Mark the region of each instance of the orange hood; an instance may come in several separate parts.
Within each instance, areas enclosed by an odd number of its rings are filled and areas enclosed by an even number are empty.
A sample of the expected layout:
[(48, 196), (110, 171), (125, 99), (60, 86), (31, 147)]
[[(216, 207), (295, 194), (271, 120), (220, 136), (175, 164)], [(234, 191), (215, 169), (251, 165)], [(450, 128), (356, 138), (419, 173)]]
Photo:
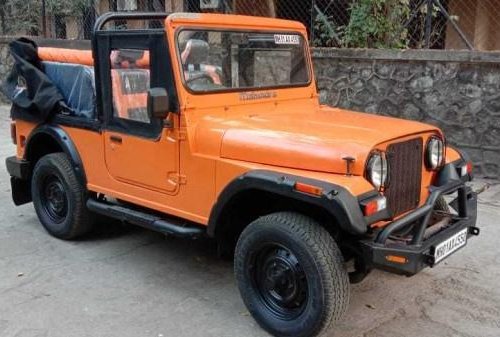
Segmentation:
[(398, 119), (325, 107), (321, 107), (316, 113), (277, 113), (254, 114), (250, 116), (236, 116), (232, 118), (218, 120), (216, 127), (222, 136), (222, 143), (220, 147), (220, 157), (289, 168), (344, 174), (347, 166), (342, 158), (349, 156), (355, 159), (352, 173), (356, 175), (362, 175), (367, 157), (372, 149), (378, 145), (405, 136), (432, 131), (440, 132), (435, 127), (417, 122)]

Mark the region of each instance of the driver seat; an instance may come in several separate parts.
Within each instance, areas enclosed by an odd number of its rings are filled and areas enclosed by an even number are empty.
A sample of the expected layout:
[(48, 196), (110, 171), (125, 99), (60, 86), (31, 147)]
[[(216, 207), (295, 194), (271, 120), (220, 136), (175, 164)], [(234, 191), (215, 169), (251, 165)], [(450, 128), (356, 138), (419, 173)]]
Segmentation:
[(181, 57), (184, 70), (184, 75), (186, 80), (197, 78), (204, 75), (208, 75), (212, 80), (214, 84), (221, 84), (220, 76), (217, 72), (216, 67), (206, 64), (208, 62), (210, 46), (206, 41), (197, 39), (189, 39), (187, 42), (183, 52), (182, 51)]

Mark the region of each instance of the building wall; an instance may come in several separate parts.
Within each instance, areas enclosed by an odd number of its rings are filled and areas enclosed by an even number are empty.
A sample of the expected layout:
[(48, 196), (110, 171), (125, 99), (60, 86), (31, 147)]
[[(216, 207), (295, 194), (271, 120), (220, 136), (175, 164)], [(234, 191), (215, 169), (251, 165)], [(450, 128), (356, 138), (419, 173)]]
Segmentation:
[(260, 16), (275, 17), (276, 15), (275, 3), (274, 0), (254, 0), (250, 1), (246, 0), (233, 0), (233, 5), (236, 14), (247, 15), (255, 15)]
[[(470, 0), (466, 1), (462, 0), (450, 0), (448, 5), (450, 15), (456, 19), (456, 22), (471, 44), (473, 44), (475, 50), (500, 50), (500, 21), (497, 14), (500, 7), (500, 0)], [(467, 49), (466, 45), (452, 25), (448, 22), (446, 32), (446, 49)]]
[(180, 12), (184, 11), (184, 4), (183, 0), (167, 0), (165, 1), (166, 9), (167, 11), (172, 12)]
[[(500, 178), (500, 67), (497, 61), (500, 57), (500, 53), (432, 51), (415, 50), (403, 51), (337, 49), (314, 49), (313, 54), (322, 103), (354, 110), (421, 121), (437, 125), (443, 129), (449, 142), (468, 152), (473, 158), (478, 176)], [(8, 39), (0, 38), (0, 80), (5, 79), (11, 64), (7, 48)], [(6, 101), (0, 96), (0, 101)]]

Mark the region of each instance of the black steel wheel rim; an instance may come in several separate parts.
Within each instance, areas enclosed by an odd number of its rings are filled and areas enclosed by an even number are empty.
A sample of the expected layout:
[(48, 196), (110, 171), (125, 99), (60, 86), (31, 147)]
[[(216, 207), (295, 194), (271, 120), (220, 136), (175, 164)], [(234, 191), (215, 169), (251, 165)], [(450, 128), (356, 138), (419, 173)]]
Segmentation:
[(69, 202), (67, 193), (63, 183), (59, 177), (55, 175), (50, 175), (43, 178), (40, 190), (41, 203), (44, 211), (51, 220), (55, 223), (60, 223), (64, 221), (68, 213), (68, 206)]
[(253, 283), (259, 294), (261, 301), (266, 308), (277, 317), (284, 320), (293, 320), (302, 314), (307, 304), (309, 295), (307, 277), (298, 260), (291, 250), (278, 243), (267, 243), (262, 246), (253, 257), (251, 275)]

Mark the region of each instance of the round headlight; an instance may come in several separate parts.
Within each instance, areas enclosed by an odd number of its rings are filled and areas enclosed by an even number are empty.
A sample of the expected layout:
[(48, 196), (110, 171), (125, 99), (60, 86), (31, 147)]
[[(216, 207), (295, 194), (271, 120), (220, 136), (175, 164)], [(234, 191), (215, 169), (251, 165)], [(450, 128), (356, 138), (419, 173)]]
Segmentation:
[(427, 168), (431, 170), (435, 170), (441, 167), (443, 163), (444, 157), (444, 142), (440, 138), (436, 137), (432, 137), (428, 142), (426, 152), (426, 164)]
[(388, 173), (388, 164), (385, 155), (378, 153), (373, 153), (370, 157), (368, 161), (366, 172), (366, 176), (369, 181), (378, 189), (385, 187), (387, 181)]

